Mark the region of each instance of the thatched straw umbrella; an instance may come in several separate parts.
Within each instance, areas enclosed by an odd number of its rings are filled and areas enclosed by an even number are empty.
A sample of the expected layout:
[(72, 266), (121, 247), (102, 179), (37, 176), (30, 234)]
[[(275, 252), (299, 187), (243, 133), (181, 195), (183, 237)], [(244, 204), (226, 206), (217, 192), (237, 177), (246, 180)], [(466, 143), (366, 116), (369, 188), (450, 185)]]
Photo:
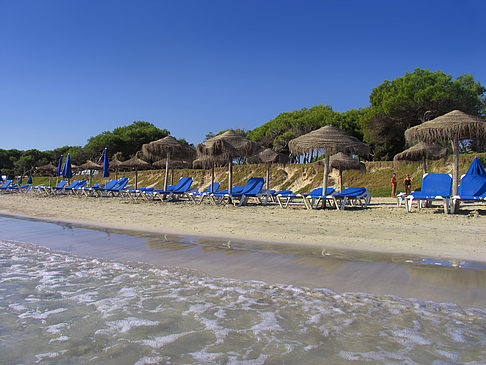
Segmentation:
[(48, 164), (37, 167), (36, 170), (45, 173), (47, 173), (49, 177), (49, 186), (51, 186), (51, 177), (56, 174), (57, 169), (58, 168), (51, 163), (48, 163)]
[(394, 156), (394, 161), (423, 161), (423, 169), (424, 175), (427, 171), (427, 160), (436, 160), (447, 157), (447, 148), (441, 146), (436, 144), (431, 144), (423, 142), (419, 142), (419, 143), (398, 154)]
[[(174, 182), (174, 168), (192, 168), (193, 164), (193, 160), (187, 160), (171, 159), (170, 162), (170, 166), (172, 170), (171, 179), (171, 183), (173, 186)], [(162, 159), (153, 163), (152, 166), (160, 168), (167, 168), (167, 159)]]
[(92, 171), (95, 170), (102, 170), (103, 168), (101, 165), (97, 164), (90, 160), (87, 160), (85, 163), (77, 167), (81, 171), (85, 170), (89, 170), (89, 185), (92, 186)]
[[(330, 157), (330, 167), (339, 170), (339, 175), (340, 191), (344, 190), (343, 189), (343, 176), (342, 172), (345, 170), (350, 170), (352, 169), (357, 170), (366, 171), (366, 167), (364, 163), (346, 154), (340, 152), (331, 156)], [(325, 162), (322, 159), (316, 162), (317, 165), (324, 165)]]
[(458, 168), (459, 160), (459, 141), (466, 139), (475, 139), (481, 141), (486, 141), (486, 122), (481, 118), (468, 115), (459, 110), (455, 110), (426, 122), (408, 129), (405, 132), (405, 137), (408, 143), (415, 141), (421, 141), (431, 143), (446, 142), (450, 141), (452, 145), (453, 157), (453, 195), (457, 195), (459, 176)]
[(211, 166), (214, 170), (214, 164), (224, 161), (229, 164), (229, 185), (228, 190), (231, 194), (232, 186), (232, 175), (233, 159), (250, 156), (258, 150), (258, 144), (255, 142), (247, 139), (231, 130), (229, 130), (208, 140), (196, 146), (198, 160), (207, 167)]
[(222, 166), (226, 165), (227, 161), (226, 159), (216, 157), (212, 158), (210, 158), (206, 156), (202, 156), (194, 160), (192, 164), (194, 168), (205, 168), (203, 169), (210, 167), (211, 169), (211, 183), (210, 187), (212, 188), (214, 186), (215, 178), (214, 168), (217, 166)]
[(167, 136), (163, 138), (143, 145), (142, 148), (143, 153), (147, 158), (158, 159), (165, 158), (166, 163), (165, 170), (164, 190), (167, 190), (168, 174), (171, 158), (182, 159), (189, 159), (194, 160), (196, 155), (195, 150), (191, 147), (178, 141), (178, 140), (171, 136)]
[(251, 156), (247, 158), (247, 163), (254, 164), (265, 163), (267, 168), (266, 187), (269, 191), (270, 187), (270, 165), (273, 163), (289, 163), (289, 157), (284, 154), (276, 152), (269, 148), (267, 148), (262, 150), (256, 154)]
[(323, 188), (323, 195), (326, 192), (328, 184), (329, 165), (330, 155), (335, 154), (339, 152), (350, 153), (362, 156), (369, 155), (370, 151), (369, 146), (350, 135), (331, 125), (327, 125), (323, 127), (289, 141), (289, 148), (292, 154), (296, 156), (316, 150), (324, 150), (325, 156), (324, 165)]
[(119, 167), (121, 168), (134, 169), (135, 171), (135, 189), (139, 188), (138, 187), (138, 170), (141, 169), (147, 169), (151, 167), (149, 163), (138, 158), (139, 150), (132, 158), (121, 163)]
[(117, 152), (113, 157), (113, 158), (109, 163), (109, 169), (110, 169), (115, 171), (115, 179), (118, 179), (118, 171), (122, 163), (119, 159), (121, 156), (121, 152)]

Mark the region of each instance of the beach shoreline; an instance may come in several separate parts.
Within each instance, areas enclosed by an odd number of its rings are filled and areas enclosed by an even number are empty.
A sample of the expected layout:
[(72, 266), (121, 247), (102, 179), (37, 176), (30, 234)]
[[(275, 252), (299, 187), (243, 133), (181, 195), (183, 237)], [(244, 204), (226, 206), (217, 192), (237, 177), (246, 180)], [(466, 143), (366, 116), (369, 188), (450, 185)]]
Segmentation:
[(5, 194), (0, 197), (0, 214), (98, 227), (164, 234), (193, 236), (223, 240), (233, 240), (257, 243), (288, 244), (313, 246), (327, 249), (350, 250), (464, 261), (486, 262), (486, 219), (484, 206), (469, 207), (457, 215), (442, 214), (440, 206), (407, 214), (404, 207), (397, 207), (395, 198), (373, 198), (369, 209), (355, 209), (340, 211), (330, 209), (320, 210), (307, 210), (301, 206), (282, 210), (277, 204), (263, 207), (254, 205), (244, 207), (197, 205), (187, 202), (166, 203), (141, 201), (137, 202), (119, 198), (81, 198), (70, 196), (45, 197), (28, 194)]

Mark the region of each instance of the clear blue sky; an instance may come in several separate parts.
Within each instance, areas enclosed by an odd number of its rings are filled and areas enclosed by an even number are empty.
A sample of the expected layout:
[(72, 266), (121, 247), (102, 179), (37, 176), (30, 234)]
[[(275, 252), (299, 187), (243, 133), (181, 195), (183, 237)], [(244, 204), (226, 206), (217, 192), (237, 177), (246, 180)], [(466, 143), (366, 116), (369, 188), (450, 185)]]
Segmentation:
[(194, 144), (202, 142), (207, 132), (231, 128), (253, 129), (274, 118), (280, 113), (326, 103), (340, 112), (369, 105), (369, 92), (385, 80), (393, 80), (418, 67), (453, 75), (472, 74), (475, 80), (486, 86), (486, 0), (397, 1), (278, 1), (142, 0), (138, 1), (68, 0), (0, 0), (0, 148), (37, 149), (44, 150), (69, 145), (84, 145), (89, 137), (140, 120), (151, 122), (159, 128), (167, 128), (175, 138), (184, 138)]

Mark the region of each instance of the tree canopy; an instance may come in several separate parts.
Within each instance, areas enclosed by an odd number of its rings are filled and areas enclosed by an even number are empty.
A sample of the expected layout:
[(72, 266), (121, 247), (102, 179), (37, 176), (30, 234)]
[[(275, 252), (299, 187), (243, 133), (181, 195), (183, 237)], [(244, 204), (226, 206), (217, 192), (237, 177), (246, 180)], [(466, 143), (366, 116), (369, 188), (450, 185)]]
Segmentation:
[(326, 125), (331, 124), (345, 131), (350, 134), (360, 138), (362, 137), (361, 130), (359, 122), (362, 110), (353, 110), (343, 113), (339, 113), (332, 110), (331, 106), (327, 105), (317, 105), (308, 109), (304, 108), (290, 112), (286, 112), (279, 114), (276, 118), (247, 133), (247, 137), (261, 144), (266, 147), (273, 148), (278, 151), (287, 152), (288, 150), (286, 146), (289, 140)]
[(87, 144), (83, 147), (91, 157), (100, 155), (106, 146), (110, 154), (111, 155), (120, 151), (124, 159), (126, 159), (132, 156), (138, 151), (140, 150), (143, 144), (165, 137), (171, 133), (166, 129), (159, 129), (149, 122), (139, 121), (135, 121), (131, 125), (116, 128), (112, 132), (106, 131), (96, 136), (89, 138)]
[(451, 75), (447, 75), (441, 71), (433, 71), (417, 69), (416, 70), (392, 81), (386, 81), (374, 89), (370, 95), (370, 101), (371, 105), (365, 114), (363, 121), (363, 128), (364, 140), (373, 147), (375, 160), (390, 160), (397, 153), (405, 148), (404, 132), (408, 128), (456, 109), (472, 115), (480, 115), (484, 106), (483, 94), (486, 90), (479, 82), (475, 82), (471, 75), (463, 75), (454, 80)]

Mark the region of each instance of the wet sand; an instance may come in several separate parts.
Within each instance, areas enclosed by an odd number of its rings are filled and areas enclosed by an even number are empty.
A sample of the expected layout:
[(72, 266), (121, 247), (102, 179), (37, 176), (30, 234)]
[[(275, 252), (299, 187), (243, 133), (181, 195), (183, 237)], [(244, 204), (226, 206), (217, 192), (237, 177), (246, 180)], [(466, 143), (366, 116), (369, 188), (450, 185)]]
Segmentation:
[(397, 207), (394, 198), (374, 198), (369, 209), (354, 209), (339, 211), (329, 209), (308, 211), (302, 206), (281, 209), (278, 205), (237, 207), (231, 206), (194, 205), (189, 202), (162, 203), (141, 201), (132, 203), (129, 199), (111, 198), (81, 198), (70, 196), (47, 197), (30, 194), (5, 194), (0, 196), (0, 213), (108, 227), (150, 232), (224, 238), (230, 240), (256, 241), (283, 244), (287, 243), (316, 246), (324, 250), (333, 248), (446, 259), (459, 261), (464, 260), (486, 262), (486, 206), (469, 206), (461, 210), (460, 214), (444, 215), (440, 206), (407, 213), (404, 207)]
[(0, 241), (7, 240), (25, 242), (84, 257), (106, 259), (110, 261), (147, 264), (167, 268), (189, 269), (196, 275), (237, 279), (263, 281), (268, 284), (281, 284), (307, 288), (327, 288), (339, 293), (349, 292), (368, 293), (375, 295), (394, 295), (482, 308), (486, 305), (486, 265), (473, 262), (460, 263), (453, 261), (418, 258), (402, 255), (372, 253), (368, 251), (355, 251), (331, 249), (322, 250), (315, 246), (296, 244), (266, 244), (232, 240), (229, 244), (226, 240), (173, 235), (94, 227), (69, 223), (47, 222), (33, 218), (22, 218), (0, 215)]

